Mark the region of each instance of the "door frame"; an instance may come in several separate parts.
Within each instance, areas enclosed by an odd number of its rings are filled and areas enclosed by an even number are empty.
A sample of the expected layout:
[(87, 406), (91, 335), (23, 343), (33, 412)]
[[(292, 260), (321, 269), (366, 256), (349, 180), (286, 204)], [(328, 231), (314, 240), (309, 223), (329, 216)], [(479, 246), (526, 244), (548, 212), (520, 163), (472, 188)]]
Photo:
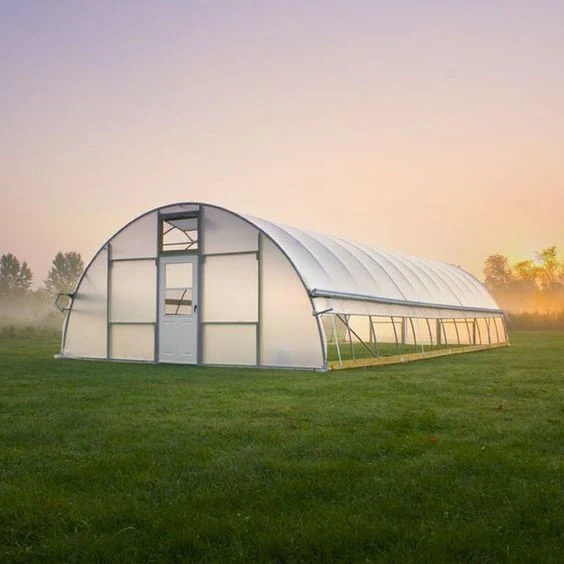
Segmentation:
[(200, 298), (201, 292), (200, 288), (201, 256), (196, 253), (186, 253), (182, 254), (174, 253), (168, 254), (160, 254), (157, 259), (157, 313), (155, 343), (155, 362), (162, 363), (167, 362), (161, 359), (161, 348), (160, 344), (161, 332), (161, 321), (164, 315), (163, 310), (165, 297), (163, 284), (165, 283), (165, 268), (166, 264), (192, 263), (192, 290), (193, 318), (195, 336), (194, 361), (186, 364), (197, 365), (201, 363), (200, 352), (201, 348), (200, 313)]

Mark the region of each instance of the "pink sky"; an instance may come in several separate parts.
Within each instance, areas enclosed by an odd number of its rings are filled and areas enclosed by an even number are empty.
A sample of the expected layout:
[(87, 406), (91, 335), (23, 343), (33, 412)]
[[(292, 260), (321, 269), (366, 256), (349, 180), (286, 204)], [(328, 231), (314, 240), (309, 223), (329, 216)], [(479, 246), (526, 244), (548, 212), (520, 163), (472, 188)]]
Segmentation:
[(380, 247), (458, 264), (479, 276), (485, 256), (499, 251), (514, 260), (533, 257), (535, 251), (554, 243), (564, 256), (564, 3), (559, 1), (330, 1), (98, 2), (9, 0), (0, 4), (0, 180), (1, 194), (0, 253), (12, 252), (31, 265), (37, 285), (42, 281), (57, 250), (78, 250), (86, 261), (121, 225), (150, 208), (177, 201), (205, 201), (246, 213)]

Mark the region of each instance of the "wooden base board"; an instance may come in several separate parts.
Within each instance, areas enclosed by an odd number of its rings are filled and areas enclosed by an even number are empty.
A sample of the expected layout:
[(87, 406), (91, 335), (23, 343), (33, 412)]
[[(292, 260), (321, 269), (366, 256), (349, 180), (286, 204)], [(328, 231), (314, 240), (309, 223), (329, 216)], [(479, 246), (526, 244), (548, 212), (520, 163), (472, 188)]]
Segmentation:
[(411, 353), (382, 357), (375, 357), (338, 361), (328, 361), (327, 366), (328, 370), (334, 370), (374, 366), (385, 365), (408, 362), (457, 354), (468, 353), (510, 346), (509, 343), (498, 343), (500, 344), (457, 347), (424, 352)]

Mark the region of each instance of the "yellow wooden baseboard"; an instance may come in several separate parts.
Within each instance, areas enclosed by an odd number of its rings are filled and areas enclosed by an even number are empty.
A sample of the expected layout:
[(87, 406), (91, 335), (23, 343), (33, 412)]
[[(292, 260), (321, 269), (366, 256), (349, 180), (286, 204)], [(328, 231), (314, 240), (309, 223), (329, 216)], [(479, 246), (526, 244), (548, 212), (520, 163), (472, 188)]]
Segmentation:
[(460, 347), (435, 350), (424, 352), (409, 353), (383, 357), (373, 357), (358, 359), (343, 360), (340, 364), (339, 361), (330, 361), (326, 364), (329, 370), (334, 370), (374, 366), (394, 364), (457, 354), (467, 353), (509, 346), (509, 343), (500, 343), (498, 344)]

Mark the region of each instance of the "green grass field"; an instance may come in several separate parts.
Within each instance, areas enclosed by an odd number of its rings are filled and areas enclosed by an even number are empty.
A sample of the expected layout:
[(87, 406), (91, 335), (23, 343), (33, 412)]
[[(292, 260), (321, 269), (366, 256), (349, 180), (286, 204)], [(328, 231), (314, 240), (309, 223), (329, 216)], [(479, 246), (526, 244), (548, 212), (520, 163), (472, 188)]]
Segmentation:
[(512, 347), (415, 363), (327, 373), (200, 368), (53, 360), (58, 344), (55, 336), (38, 332), (0, 332), (0, 562), (402, 562), (562, 562), (564, 541), (564, 332), (512, 333)]

